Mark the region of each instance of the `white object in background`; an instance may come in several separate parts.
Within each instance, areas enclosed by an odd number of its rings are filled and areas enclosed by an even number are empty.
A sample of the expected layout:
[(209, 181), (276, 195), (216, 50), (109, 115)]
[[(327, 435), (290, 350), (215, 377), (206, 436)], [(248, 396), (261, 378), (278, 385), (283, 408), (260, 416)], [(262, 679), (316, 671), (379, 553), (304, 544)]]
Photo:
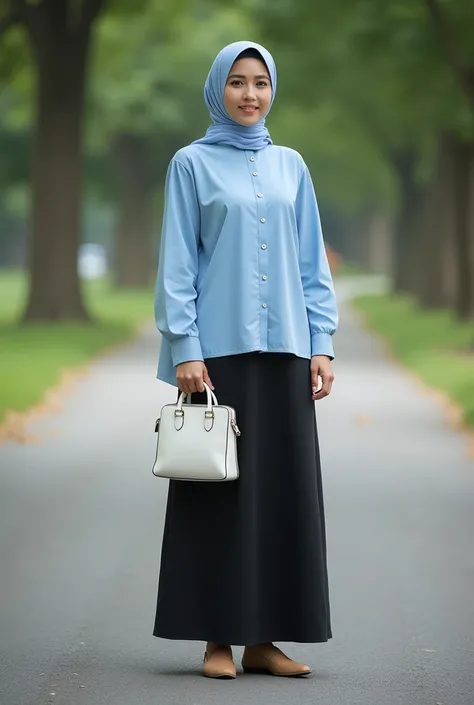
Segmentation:
[(85, 279), (97, 279), (104, 276), (107, 272), (108, 268), (106, 251), (103, 245), (92, 243), (86, 243), (79, 246), (78, 257), (78, 273), (80, 278)]

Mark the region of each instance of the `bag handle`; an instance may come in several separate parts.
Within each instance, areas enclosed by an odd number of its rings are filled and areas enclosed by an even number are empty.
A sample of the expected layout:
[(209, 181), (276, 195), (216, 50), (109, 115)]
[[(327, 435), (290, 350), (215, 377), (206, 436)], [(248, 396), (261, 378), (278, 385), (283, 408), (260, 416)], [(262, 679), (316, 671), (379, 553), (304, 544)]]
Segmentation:
[[(207, 407), (206, 411), (212, 411), (212, 405), (218, 406), (218, 402), (216, 396), (209, 386), (204, 382), (205, 389), (207, 398)], [(182, 411), (182, 407), (184, 402), (189, 403), (191, 398), (192, 394), (188, 394), (184, 392), (182, 392), (179, 397), (176, 408), (177, 411)]]

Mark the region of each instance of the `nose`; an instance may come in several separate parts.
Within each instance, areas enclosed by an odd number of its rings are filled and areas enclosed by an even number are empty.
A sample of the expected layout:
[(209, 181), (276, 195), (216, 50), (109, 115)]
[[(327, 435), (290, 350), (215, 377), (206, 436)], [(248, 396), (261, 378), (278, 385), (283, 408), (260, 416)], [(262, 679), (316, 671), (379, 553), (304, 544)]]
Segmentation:
[(254, 91), (250, 85), (249, 87), (247, 87), (244, 95), (244, 99), (248, 102), (254, 102), (256, 98), (255, 92)]

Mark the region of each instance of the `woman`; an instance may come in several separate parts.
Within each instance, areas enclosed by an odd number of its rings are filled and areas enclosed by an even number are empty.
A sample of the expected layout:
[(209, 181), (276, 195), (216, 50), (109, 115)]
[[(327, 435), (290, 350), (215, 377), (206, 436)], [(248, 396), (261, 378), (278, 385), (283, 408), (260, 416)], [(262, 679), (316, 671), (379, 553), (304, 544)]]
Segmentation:
[(236, 674), (231, 645), (245, 645), (242, 668), (282, 676), (307, 675), (310, 667), (294, 661), (273, 645), (273, 641), (324, 642), (331, 638), (324, 511), (314, 401), (329, 395), (333, 378), (331, 337), (337, 326), (336, 305), (311, 178), (301, 156), (291, 149), (273, 145), (264, 122), (276, 95), (276, 69), (272, 56), (260, 44), (236, 41), (217, 55), (206, 82), (205, 97), (213, 121), (205, 136), (177, 152), (168, 169), (155, 309), (157, 326), (163, 336), (157, 377), (193, 395), (192, 402), (204, 403), (204, 381), (216, 392), (219, 403), (234, 406), (242, 434), (238, 441), (240, 476), (235, 483), (170, 482), (164, 533), (154, 636), (174, 639), (206, 641), (203, 675), (233, 678)]

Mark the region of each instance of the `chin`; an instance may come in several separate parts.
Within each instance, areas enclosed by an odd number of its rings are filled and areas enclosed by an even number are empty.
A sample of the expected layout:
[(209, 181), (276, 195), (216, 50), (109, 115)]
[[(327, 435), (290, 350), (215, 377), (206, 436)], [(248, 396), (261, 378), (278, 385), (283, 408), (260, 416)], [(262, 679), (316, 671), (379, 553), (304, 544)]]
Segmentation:
[(242, 119), (242, 117), (238, 115), (238, 119), (236, 116), (235, 121), (244, 126), (250, 126), (254, 125), (258, 123), (260, 119), (260, 117), (253, 117), (246, 119)]

